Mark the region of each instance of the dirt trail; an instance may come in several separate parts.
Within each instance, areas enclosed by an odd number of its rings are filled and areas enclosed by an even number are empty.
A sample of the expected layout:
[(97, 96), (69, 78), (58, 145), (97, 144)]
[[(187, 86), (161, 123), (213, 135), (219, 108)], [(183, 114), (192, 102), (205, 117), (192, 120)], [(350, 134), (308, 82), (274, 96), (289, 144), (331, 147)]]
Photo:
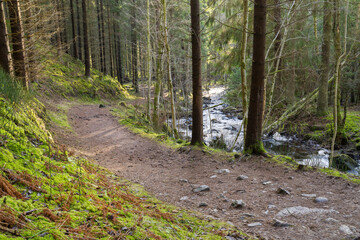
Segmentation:
[[(158, 198), (181, 207), (189, 208), (232, 223), (251, 234), (260, 235), (266, 239), (357, 239), (360, 235), (360, 186), (315, 172), (292, 171), (265, 161), (261, 158), (245, 159), (232, 163), (218, 159), (200, 151), (191, 151), (187, 149), (174, 150), (166, 148), (151, 140), (142, 138), (118, 124), (117, 120), (109, 113), (109, 109), (96, 106), (76, 106), (69, 111), (69, 120), (76, 134), (72, 136), (59, 136), (59, 141), (76, 150), (78, 154), (97, 160), (100, 164), (121, 176), (142, 185)], [(311, 196), (302, 196), (302, 194), (315, 194), (319, 197), (326, 197), (329, 201), (325, 203), (315, 203)], [(247, 206), (239, 209), (231, 207), (232, 201), (242, 199)], [(210, 186), (210, 191), (194, 193), (193, 188), (204, 184)], [(273, 223), (275, 218), (291, 225), (290, 227), (274, 227)], [(276, 193), (279, 187), (286, 189), (291, 195), (284, 195)], [(236, 180), (241, 175), (246, 175), (249, 179), (241, 180)], [(221, 169), (228, 169), (231, 173), (217, 173)], [(288, 207), (299, 207), (283, 211), (282, 217), (279, 212)], [(207, 206), (199, 207), (200, 202)]]

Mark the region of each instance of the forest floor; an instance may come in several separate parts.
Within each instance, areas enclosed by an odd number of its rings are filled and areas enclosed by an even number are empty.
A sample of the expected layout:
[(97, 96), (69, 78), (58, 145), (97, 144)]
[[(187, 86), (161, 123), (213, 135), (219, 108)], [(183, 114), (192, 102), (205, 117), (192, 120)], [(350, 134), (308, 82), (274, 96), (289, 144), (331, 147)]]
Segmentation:
[[(119, 176), (140, 184), (159, 199), (173, 204), (177, 206), (188, 208), (219, 219), (231, 222), (248, 233), (266, 239), (360, 239), (360, 186), (343, 179), (332, 177), (316, 171), (293, 170), (260, 157), (244, 157), (232, 162), (222, 156), (216, 156), (200, 150), (193, 150), (189, 147), (185, 147), (175, 150), (133, 133), (118, 123), (118, 119), (110, 113), (110, 107), (101, 108), (97, 105), (82, 105), (72, 107), (67, 114), (73, 133), (57, 131), (56, 136), (58, 142), (66, 145), (77, 154), (97, 161), (101, 165), (109, 169)], [(201, 185), (208, 185), (209, 191), (196, 193), (192, 190)], [(236, 208), (231, 206), (234, 200), (243, 200), (245, 207)], [(279, 188), (286, 190), (285, 194), (278, 193)], [(243, 180), (236, 180), (242, 175), (248, 176)], [(315, 196), (320, 197), (320, 203), (315, 202)]]

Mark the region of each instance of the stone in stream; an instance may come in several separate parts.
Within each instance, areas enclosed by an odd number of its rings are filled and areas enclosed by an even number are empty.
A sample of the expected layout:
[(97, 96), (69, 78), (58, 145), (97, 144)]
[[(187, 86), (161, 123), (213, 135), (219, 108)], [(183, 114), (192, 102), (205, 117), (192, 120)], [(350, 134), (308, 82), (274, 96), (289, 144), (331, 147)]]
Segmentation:
[(356, 160), (352, 159), (349, 155), (345, 154), (341, 154), (334, 156), (333, 160), (332, 165), (331, 167), (335, 168), (341, 171), (347, 171), (355, 169), (358, 165)]
[(329, 200), (327, 198), (323, 197), (319, 197), (315, 198), (314, 202), (317, 203), (327, 203)]
[(245, 180), (249, 178), (248, 176), (244, 175), (240, 175), (239, 178), (238, 176), (236, 180)]
[(193, 192), (197, 193), (206, 191), (210, 191), (210, 190), (209, 186), (205, 185), (202, 185), (193, 189)]
[(274, 221), (272, 225), (272, 226), (277, 227), (288, 227), (292, 226), (291, 224), (275, 219), (274, 219)]
[(236, 200), (232, 202), (231, 206), (235, 208), (244, 208), (246, 205), (244, 201), (242, 200)]

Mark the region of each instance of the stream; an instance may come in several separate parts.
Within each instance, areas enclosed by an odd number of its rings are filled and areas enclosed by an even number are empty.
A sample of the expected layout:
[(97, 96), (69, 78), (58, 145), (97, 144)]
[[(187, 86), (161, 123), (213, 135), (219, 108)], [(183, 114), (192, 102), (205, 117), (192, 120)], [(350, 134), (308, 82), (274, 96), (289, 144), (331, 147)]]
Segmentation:
[[(210, 146), (215, 143), (225, 143), (228, 151), (234, 144), (233, 151), (240, 152), (243, 148), (243, 128), (241, 129), (239, 137), (235, 144), (234, 142), (242, 124), (242, 120), (238, 118), (225, 113), (224, 111), (223, 97), (226, 92), (226, 87), (214, 87), (204, 93), (203, 129), (205, 143)], [(296, 160), (300, 164), (325, 168), (329, 167), (329, 159), (330, 151), (322, 147), (314, 141), (305, 141), (294, 136), (284, 136), (277, 132), (268, 137), (264, 136), (263, 141), (265, 149), (270, 153), (276, 155), (284, 155), (289, 156)], [(179, 134), (186, 139), (191, 138), (191, 132), (192, 118), (181, 118), (177, 122)], [(360, 169), (360, 167), (350, 172), (356, 175)]]

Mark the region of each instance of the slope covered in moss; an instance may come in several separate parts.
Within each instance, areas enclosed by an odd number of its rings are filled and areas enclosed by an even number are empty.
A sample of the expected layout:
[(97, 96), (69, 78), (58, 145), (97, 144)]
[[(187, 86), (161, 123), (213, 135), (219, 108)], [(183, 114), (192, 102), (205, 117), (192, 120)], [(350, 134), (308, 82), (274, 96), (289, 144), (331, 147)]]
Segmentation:
[[(196, 214), (171, 206), (159, 201), (150, 195), (140, 186), (127, 181), (102, 168), (86, 159), (75, 157), (63, 147), (56, 146), (50, 133), (46, 128), (45, 121), (51, 121), (43, 104), (34, 98), (25, 102), (16, 103), (6, 98), (6, 94), (0, 93), (0, 100), (0, 239), (186, 239), (222, 239), (226, 236), (231, 236), (237, 239), (247, 239), (249, 238), (228, 224), (201, 217)], [(45, 69), (51, 82), (47, 84), (45, 93), (50, 96), (55, 90), (58, 95), (69, 97), (81, 95), (91, 97), (92, 91), (99, 100), (103, 95), (116, 97), (120, 96), (124, 97), (126, 93), (113, 78), (95, 76), (90, 80), (74, 74), (82, 64), (76, 63), (73, 67), (70, 58), (66, 68), (56, 63), (49, 62)], [(89, 84), (85, 89), (78, 88), (78, 83), (83, 87)], [(104, 86), (102, 80), (110, 78)], [(109, 93), (107, 88), (112, 88)], [(46, 83), (42, 81), (40, 85)]]

